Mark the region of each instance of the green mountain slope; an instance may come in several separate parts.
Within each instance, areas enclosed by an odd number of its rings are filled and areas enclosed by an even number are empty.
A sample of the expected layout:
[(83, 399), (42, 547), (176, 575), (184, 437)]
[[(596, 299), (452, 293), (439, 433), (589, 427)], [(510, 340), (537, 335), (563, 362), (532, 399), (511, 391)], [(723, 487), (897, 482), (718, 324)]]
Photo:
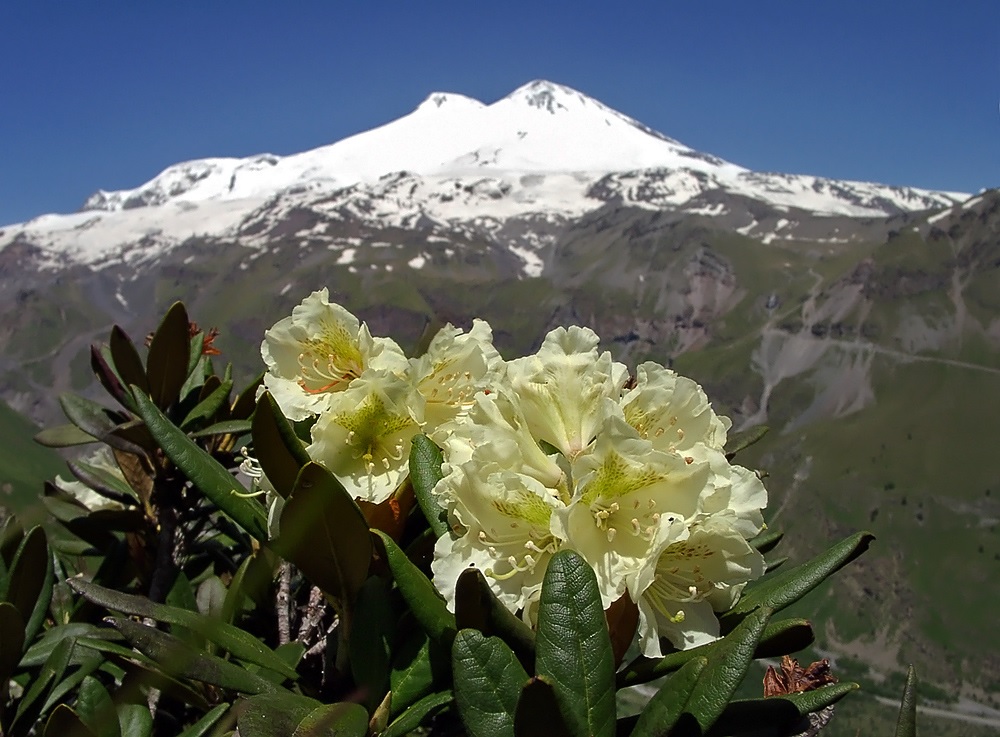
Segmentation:
[(34, 442), (32, 438), (38, 432), (38, 428), (3, 402), (0, 402), (0, 436), (3, 440), (0, 446), (0, 505), (15, 513), (22, 513), (35, 507), (45, 481), (60, 473), (66, 475), (66, 464), (57, 453)]

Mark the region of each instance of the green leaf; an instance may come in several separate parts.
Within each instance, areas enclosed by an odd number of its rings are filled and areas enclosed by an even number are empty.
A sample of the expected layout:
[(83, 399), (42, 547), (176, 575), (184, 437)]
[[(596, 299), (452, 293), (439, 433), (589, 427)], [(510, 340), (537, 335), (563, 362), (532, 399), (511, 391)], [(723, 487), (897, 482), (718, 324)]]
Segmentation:
[(77, 696), (76, 713), (88, 728), (98, 737), (122, 737), (120, 724), (115, 706), (108, 691), (98, 679), (88, 675), (81, 682)]
[(145, 618), (150, 618), (161, 622), (186, 628), (201, 635), (241, 660), (256, 664), (274, 671), (290, 679), (297, 679), (297, 673), (253, 635), (239, 628), (210, 617), (206, 617), (197, 612), (153, 602), (147, 598), (123, 593), (94, 584), (78, 578), (71, 578), (67, 582), (75, 591), (89, 601), (110, 610)]
[(311, 460), (303, 444), (269, 392), (265, 392), (259, 399), (252, 421), (252, 434), (254, 451), (263, 471), (279, 495), (286, 498), (290, 495), (300, 472)]
[(122, 703), (117, 708), (121, 737), (151, 737), (153, 729), (153, 718), (146, 704), (130, 703)]
[(190, 410), (181, 423), (180, 428), (187, 428), (200, 421), (210, 420), (227, 401), (233, 385), (232, 380), (223, 382)]
[(737, 453), (756, 443), (764, 437), (769, 432), (769, 427), (764, 425), (759, 425), (729, 436), (725, 445), (724, 451), (728, 460), (732, 460)]
[[(16, 607), (27, 627), (32, 624), (32, 616), (37, 602), (47, 580), (51, 591), (51, 559), (44, 530), (40, 527), (34, 527), (21, 542), (11, 566), (6, 594), (7, 600)], [(30, 639), (34, 632), (25, 632), (26, 639)]]
[(99, 439), (80, 429), (77, 425), (70, 423), (42, 430), (34, 436), (34, 441), (46, 447), (56, 448), (69, 447), (97, 442)]
[(435, 691), (435, 687), (438, 682), (446, 682), (443, 672), (447, 670), (449, 664), (443, 662), (440, 649), (436, 648), (432, 651), (428, 637), (423, 630), (417, 630), (408, 637), (394, 655), (390, 672), (390, 689), (392, 693), (390, 709), (390, 715), (395, 718), (408, 707)]
[(403, 737), (426, 723), (429, 718), (435, 715), (454, 700), (453, 692), (449, 690), (431, 694), (419, 700), (411, 706), (382, 732), (378, 737)]
[(194, 438), (207, 437), (216, 435), (229, 434), (239, 436), (249, 434), (251, 430), (251, 422), (248, 420), (228, 420), (215, 423), (203, 429), (191, 433), (190, 437)]
[(81, 461), (68, 461), (67, 466), (74, 477), (93, 490), (105, 497), (126, 505), (139, 500), (134, 490), (123, 480), (109, 471)]
[(768, 552), (775, 548), (782, 539), (784, 535), (783, 531), (778, 529), (772, 530), (765, 528), (761, 533), (749, 541), (750, 545), (763, 554)]
[(247, 698), (245, 707), (239, 715), (237, 722), (241, 737), (288, 737), (294, 733), (298, 724), (308, 717), (317, 707), (321, 707), (322, 703), (313, 699), (289, 692), (263, 694)]
[(443, 460), (442, 451), (426, 435), (418, 434), (412, 440), (409, 461), (409, 471), (416, 499), (434, 534), (438, 537), (449, 532), (449, 527), (446, 510), (439, 502), (432, 490), (442, 477), (441, 467)]
[(258, 376), (243, 389), (233, 402), (230, 410), (230, 414), (233, 420), (247, 420), (255, 410), (257, 389), (261, 386), (265, 372), (261, 372)]
[(372, 544), (365, 519), (358, 506), (336, 478), (323, 466), (309, 461), (302, 469), (281, 513), (278, 538), (274, 547), (298, 567), (313, 584), (342, 603), (341, 622), (350, 631), (351, 621), (351, 607), (361, 585), (367, 577), (372, 551)]
[[(46, 543), (45, 547), (44, 570), (40, 588), (36, 597), (31, 615), (24, 628), (24, 637), (26, 642), (34, 641), (36, 635), (41, 629), (47, 619), (52, 599), (55, 582), (54, 562), (53, 556)], [(12, 576), (12, 585), (14, 580)]]
[[(215, 725), (230, 708), (230, 704), (219, 704), (213, 708), (196, 722), (178, 735), (176, 737), (206, 737)], [(125, 737), (132, 737), (126, 734)]]
[(373, 575), (365, 581), (359, 591), (355, 606), (355, 621), (349, 635), (350, 661), (352, 675), (361, 692), (360, 699), (373, 711), (383, 699), (388, 688), (390, 668), (390, 648), (395, 636), (396, 620), (390, 602), (388, 586), (382, 578)]
[(21, 660), (25, 642), (24, 633), (24, 621), (16, 607), (8, 602), (0, 602), (0, 704), (4, 703), (5, 690), (11, 675)]
[(576, 552), (565, 550), (557, 553), (551, 558), (545, 573), (539, 606), (536, 642), (536, 673), (551, 681), (562, 713), (575, 736), (611, 737), (615, 732), (615, 668), (609, 634), (595, 575), (591, 567)]
[(35, 668), (41, 666), (50, 658), (52, 654), (64, 641), (84, 637), (102, 638), (112, 640), (117, 640), (121, 639), (119, 634), (112, 629), (99, 627), (90, 623), (73, 622), (49, 628), (43, 635), (30, 645), (22, 658), (20, 665), (25, 668)]
[(267, 540), (267, 521), (265, 509), (256, 500), (239, 496), (245, 492), (225, 468), (165, 417), (161, 411), (136, 386), (134, 390), (138, 412), (167, 456), (207, 498), (227, 514), (248, 533), (260, 540)]
[(528, 676), (510, 649), (499, 638), (483, 636), (479, 631), (464, 628), (456, 635), (452, 650), (455, 700), (464, 725), (470, 737), (513, 737), (515, 713), (522, 688), (528, 680)]
[(146, 362), (146, 374), (148, 378), (149, 394), (154, 404), (163, 410), (176, 400), (189, 372), (190, 344), (189, 319), (183, 304), (176, 301), (169, 309), (153, 336), (149, 349)]
[(535, 667), (535, 634), (524, 622), (499, 601), (483, 575), (478, 569), (470, 568), (460, 574), (456, 587), (456, 627), (460, 629), (467, 628), (477, 628), (485, 634), (498, 636), (514, 651), (526, 671), (533, 672)]
[(81, 430), (95, 438), (102, 439), (115, 428), (117, 424), (109, 415), (109, 411), (103, 406), (95, 402), (71, 393), (64, 393), (59, 396), (59, 403), (68, 420)]
[(134, 405), (119, 376), (109, 362), (111, 352), (101, 349), (95, 345), (90, 346), (90, 365), (99, 382), (108, 393), (126, 409), (133, 410)]
[(744, 616), (758, 607), (769, 607), (776, 612), (797, 601), (831, 575), (866, 551), (874, 536), (868, 532), (859, 532), (840, 542), (807, 563), (762, 580), (747, 588), (737, 605), (719, 618), (723, 632), (731, 629)]
[(19, 702), (10, 733), (21, 734), (28, 728), (36, 722), (43, 710), (46, 695), (62, 680), (62, 676), (70, 662), (74, 651), (75, 639), (64, 639), (59, 641), (51, 651), (40, 670)]
[(407, 558), (405, 554), (389, 536), (378, 530), (371, 530), (382, 541), (386, 560), (399, 590), (417, 621), (433, 641), (442, 641), (449, 647), (456, 630), (455, 618), (448, 610), (444, 600), (427, 577)]
[(708, 734), (720, 737), (724, 735), (739, 734), (749, 731), (748, 725), (767, 725), (773, 734), (785, 734), (798, 733), (803, 719), (807, 714), (818, 711), (835, 703), (849, 693), (859, 689), (859, 684), (846, 682), (822, 687), (814, 690), (760, 699), (731, 701)]
[(516, 737), (570, 737), (571, 733), (569, 727), (561, 715), (554, 689), (549, 681), (539, 675), (530, 679), (522, 689), (515, 713), (514, 730)]
[(143, 363), (134, 344), (126, 333), (116, 324), (112, 329), (109, 342), (109, 348), (114, 368), (125, 385), (135, 385), (140, 387), (145, 393), (149, 393), (149, 384)]
[(64, 704), (60, 704), (53, 711), (46, 723), (42, 737), (97, 737), (71, 708)]
[(630, 737), (656, 737), (669, 734), (680, 721), (698, 681), (708, 664), (708, 658), (699, 657), (690, 660), (664, 683), (654, 695), (643, 710), (632, 732)]
[(773, 612), (767, 608), (760, 608), (744, 619), (734, 630), (721, 640), (708, 656), (708, 663), (694, 686), (688, 700), (687, 709), (695, 718), (703, 733), (707, 731), (722, 714), (750, 666), (757, 644), (764, 632), (768, 620)]
[(292, 737), (364, 737), (368, 731), (368, 713), (360, 704), (354, 703), (342, 702), (319, 706), (307, 715), (296, 727)]
[(221, 658), (199, 652), (178, 638), (132, 620), (110, 617), (109, 621), (138, 650), (154, 661), (169, 674), (202, 682), (241, 692), (254, 694), (274, 691), (276, 687), (265, 679)]
[(906, 681), (901, 701), (900, 709), (895, 733), (895, 737), (916, 737), (916, 705), (917, 701), (916, 684), (916, 676), (914, 667), (910, 665), (908, 669)]

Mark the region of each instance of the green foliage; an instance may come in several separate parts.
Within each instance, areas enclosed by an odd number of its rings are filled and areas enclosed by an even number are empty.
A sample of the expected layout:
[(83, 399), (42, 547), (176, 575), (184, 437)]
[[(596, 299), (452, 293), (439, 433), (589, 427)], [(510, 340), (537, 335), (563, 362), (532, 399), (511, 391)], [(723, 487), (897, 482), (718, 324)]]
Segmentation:
[[(721, 617), (724, 638), (653, 660), (637, 656), (615, 673), (623, 649), (634, 640), (636, 605), (624, 616), (605, 612), (594, 570), (576, 551), (560, 550), (549, 560), (531, 620), (505, 608), (490, 585), (491, 572), (468, 569), (458, 579), (453, 613), (430, 579), (431, 547), (452, 525), (433, 490), (442, 477), (442, 453), (427, 436), (417, 435), (409, 449), (409, 478), (383, 504), (357, 502), (326, 468), (308, 459), (299, 427), (287, 421), (268, 392), (254, 402), (260, 378), (236, 393), (230, 370), (217, 374), (206, 349), (210, 341), (192, 326), (182, 305), (176, 303), (153, 334), (145, 360), (123, 330), (113, 328), (107, 347), (92, 351), (92, 365), (115, 408), (69, 394), (60, 400), (70, 424), (38, 434), (39, 441), (59, 448), (94, 442), (109, 449), (108, 463), (76, 459), (72, 473), (108, 507), (94, 510), (68, 491), (52, 485), (44, 501), (58, 522), (52, 531), (8, 524), (0, 534), (0, 734), (20, 737), (70, 734), (127, 737), (172, 733), (190, 737), (225, 734), (237, 726), (242, 737), (329, 735), (398, 737), (419, 729), (459, 734), (562, 737), (739, 734), (766, 724), (785, 731), (857, 687), (850, 683), (766, 699), (734, 698), (754, 659), (795, 653), (813, 642), (813, 627), (801, 618), (771, 619), (774, 612), (796, 601), (864, 551), (872, 536), (859, 532), (807, 563), (763, 578)], [(617, 690), (668, 676), (637, 718), (618, 714)], [(241, 459), (235, 448), (249, 437), (260, 468), (248, 491), (234, 475)], [(760, 551), (772, 551), (782, 535), (770, 530), (752, 542)], [(726, 450), (734, 454), (760, 439), (758, 433), (735, 439)]]

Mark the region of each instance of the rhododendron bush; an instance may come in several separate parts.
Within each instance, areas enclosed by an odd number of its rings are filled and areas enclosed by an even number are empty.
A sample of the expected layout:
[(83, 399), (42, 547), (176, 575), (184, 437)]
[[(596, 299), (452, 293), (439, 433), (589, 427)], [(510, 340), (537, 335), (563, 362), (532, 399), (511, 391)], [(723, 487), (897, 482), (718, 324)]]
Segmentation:
[[(69, 462), (72, 478), (59, 478), (45, 489), (50, 524), (26, 530), (13, 520), (3, 529), (0, 619), (0, 733), (14, 735), (387, 735), (618, 735), (795, 734), (820, 727), (855, 684), (839, 682), (823, 661), (804, 670), (785, 657), (782, 674), (809, 673), (792, 679), (769, 670), (767, 698), (735, 698), (755, 659), (786, 656), (814, 642), (811, 623), (778, 614), (866, 549), (872, 536), (861, 531), (796, 567), (770, 556), (782, 535), (765, 524), (768, 496), (760, 472), (737, 464), (737, 452), (763, 435), (762, 429), (736, 434), (696, 382), (652, 361), (629, 368), (601, 349), (599, 336), (585, 326), (556, 327), (530, 356), (501, 357), (486, 321), (443, 327), (415, 357), (369, 328), (322, 290), (310, 295), (262, 336), (262, 375), (237, 392), (230, 368), (216, 372), (216, 333), (202, 333), (177, 303), (149, 339), (146, 355), (116, 326), (106, 345), (93, 347), (91, 365), (114, 407), (69, 394), (61, 399), (69, 424), (41, 432), (38, 442), (59, 447), (97, 445)], [(623, 697), (629, 688), (651, 682), (642, 699)]]

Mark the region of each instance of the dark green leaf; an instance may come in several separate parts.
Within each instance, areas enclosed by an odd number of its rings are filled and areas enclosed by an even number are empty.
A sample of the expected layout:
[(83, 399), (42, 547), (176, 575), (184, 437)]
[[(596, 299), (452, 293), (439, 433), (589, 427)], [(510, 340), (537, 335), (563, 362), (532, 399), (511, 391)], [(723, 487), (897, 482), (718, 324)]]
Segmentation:
[(146, 704), (130, 703), (123, 703), (118, 706), (118, 719), (122, 737), (151, 737), (153, 729), (153, 718)]
[(359, 590), (355, 606), (355, 620), (349, 636), (351, 658), (350, 665), (355, 682), (361, 691), (360, 698), (372, 712), (383, 699), (388, 688), (390, 668), (390, 648), (395, 635), (396, 620), (390, 602), (388, 586), (382, 578), (372, 576), (366, 580)]
[(451, 690), (428, 695), (415, 703), (387, 727), (384, 731), (380, 733), (379, 737), (403, 737), (419, 727), (425, 724), (427, 720), (437, 714), (455, 699)]
[(454, 616), (448, 610), (444, 600), (427, 577), (407, 558), (405, 554), (391, 538), (379, 530), (371, 530), (382, 541), (386, 560), (401, 594), (413, 613), (417, 621), (433, 640), (442, 641), (449, 646), (456, 629)]
[(840, 542), (805, 564), (761, 580), (747, 589), (736, 606), (719, 619), (724, 632), (731, 629), (742, 617), (758, 607), (769, 607), (776, 612), (797, 601), (829, 576), (865, 552), (874, 537), (870, 532), (859, 532)]
[(68, 579), (68, 584), (87, 600), (110, 610), (180, 626), (199, 634), (242, 660), (273, 670), (291, 679), (298, 678), (295, 670), (289, 667), (258, 639), (240, 628), (226, 624), (212, 617), (206, 617), (197, 612), (162, 604), (157, 604), (144, 597), (122, 593), (76, 578)]
[(109, 342), (109, 348), (114, 368), (125, 385), (135, 385), (140, 387), (145, 393), (149, 393), (149, 385), (143, 364), (134, 344), (129, 337), (119, 326), (115, 325), (112, 329)]
[[(176, 737), (206, 737), (212, 729), (221, 718), (229, 709), (229, 704), (220, 704), (213, 708), (197, 721), (178, 735)], [(132, 737), (126, 734), (125, 737)]]
[[(43, 575), (40, 588), (35, 599), (34, 607), (25, 627), (24, 632), (25, 642), (33, 642), (36, 635), (41, 629), (47, 619), (52, 598), (55, 581), (54, 564), (53, 556), (46, 542)], [(15, 580), (12, 574), (11, 581), (13, 586)]]
[(247, 532), (260, 540), (267, 540), (267, 518), (263, 506), (255, 500), (239, 496), (246, 491), (241, 488), (230, 473), (205, 451), (194, 443), (186, 434), (170, 422), (152, 402), (136, 388), (135, 390), (137, 410), (168, 457), (211, 501), (241, 526)]
[(42, 430), (34, 436), (35, 442), (47, 447), (57, 448), (74, 446), (98, 442), (98, 439), (71, 423)]
[(233, 420), (247, 420), (254, 411), (256, 404), (256, 396), (257, 390), (263, 382), (264, 372), (262, 372), (249, 384), (240, 393), (233, 402), (230, 413)]
[(93, 344), (90, 349), (91, 358), (90, 362), (92, 370), (105, 390), (126, 409), (132, 410), (134, 406), (131, 396), (125, 389), (120, 377), (109, 363), (110, 353), (102, 350)]
[(718, 643), (708, 656), (708, 663), (694, 687), (688, 699), (687, 709), (695, 718), (703, 733), (707, 731), (723, 712), (749, 668), (758, 642), (763, 634), (768, 620), (773, 612), (767, 608), (761, 608), (748, 616), (730, 633)]
[(213, 424), (203, 429), (191, 433), (190, 437), (195, 438), (206, 437), (216, 435), (229, 434), (238, 436), (250, 433), (251, 429), (251, 422), (248, 420), (228, 420)]
[(96, 737), (73, 710), (65, 704), (60, 704), (53, 711), (46, 723), (42, 737)]
[(11, 730), (11, 734), (22, 734), (35, 723), (42, 712), (46, 696), (62, 679), (63, 674), (70, 662), (73, 654), (75, 643), (75, 639), (62, 639), (53, 648), (36, 677), (32, 680), (25, 694), (19, 701)]
[(372, 554), (372, 544), (365, 519), (358, 506), (336, 478), (324, 466), (311, 462), (303, 467), (281, 513), (278, 538), (274, 545), (287, 559), (294, 563), (314, 585), (342, 602), (341, 624), (350, 630), (353, 600), (367, 576)]
[(523, 687), (515, 710), (514, 731), (516, 737), (571, 737), (571, 732), (560, 712), (555, 692), (550, 682), (541, 676), (537, 676), (530, 679)]
[(690, 660), (667, 680), (653, 696), (642, 712), (630, 737), (659, 737), (670, 734), (685, 712), (690, 698), (700, 677), (708, 664), (708, 658), (701, 657)]
[(446, 510), (439, 502), (432, 490), (442, 477), (441, 468), (443, 457), (441, 450), (426, 435), (418, 434), (412, 440), (409, 461), (409, 470), (415, 496), (420, 507), (431, 528), (438, 537), (449, 532), (449, 527)]
[(478, 630), (462, 629), (456, 635), (452, 650), (452, 664), (455, 699), (464, 726), (471, 737), (513, 737), (515, 713), (522, 688), (528, 681), (528, 676), (510, 649), (497, 637), (484, 637)]
[(765, 573), (770, 573), (777, 569), (786, 563), (790, 559), (786, 556), (782, 557), (771, 559), (765, 561)]
[(260, 398), (252, 419), (252, 434), (254, 451), (264, 473), (280, 496), (288, 498), (303, 467), (311, 461), (301, 441), (269, 392), (265, 392)]
[[(189, 358), (187, 366), (186, 377), (191, 377), (194, 373), (196, 368), (203, 357), (204, 343), (205, 336), (204, 332), (201, 331), (189, 337)], [(209, 376), (212, 373), (206, 368), (205, 377)]]
[(134, 647), (157, 663), (169, 674), (202, 682), (241, 692), (254, 694), (275, 691), (275, 686), (265, 679), (221, 658), (199, 652), (176, 637), (131, 620), (111, 617), (109, 622), (119, 630)]
[(297, 725), (309, 716), (317, 707), (321, 707), (322, 703), (310, 698), (289, 692), (263, 694), (249, 698), (237, 721), (240, 737), (288, 737), (294, 733)]
[(149, 348), (146, 363), (146, 374), (148, 378), (149, 394), (154, 404), (162, 410), (175, 401), (188, 375), (190, 354), (190, 343), (189, 320), (185, 309), (182, 303), (176, 302), (169, 309), (155, 333)]
[(78, 692), (76, 706), (76, 714), (97, 737), (122, 737), (121, 730), (116, 709), (109, 693), (102, 683), (96, 678), (92, 676), (86, 676), (81, 682)]
[(916, 705), (917, 701), (915, 669), (911, 664), (908, 669), (906, 681), (901, 701), (900, 709), (895, 733), (895, 737), (916, 737)]
[(97, 439), (102, 439), (116, 427), (117, 423), (111, 418), (107, 409), (100, 404), (71, 393), (60, 394), (59, 403), (68, 420), (81, 430)]
[(784, 536), (784, 531), (778, 530), (764, 529), (761, 533), (749, 541), (750, 545), (763, 554), (768, 552), (775, 548)]
[(483, 634), (498, 636), (514, 651), (526, 671), (533, 672), (535, 665), (535, 634), (525, 623), (498, 600), (485, 578), (478, 569), (470, 568), (460, 574), (456, 587), (456, 628), (478, 628)]
[[(32, 616), (37, 602), (47, 580), (49, 585), (49, 593), (51, 593), (51, 559), (44, 530), (40, 527), (34, 527), (22, 541), (12, 562), (6, 595), (7, 600), (16, 607), (27, 627), (32, 624)], [(26, 633), (26, 639), (30, 639), (34, 632)]]
[(734, 434), (728, 438), (724, 448), (724, 451), (728, 460), (732, 460), (737, 453), (756, 443), (764, 437), (769, 430), (768, 426), (760, 425)]
[(34, 668), (41, 666), (49, 659), (56, 648), (61, 646), (62, 642), (82, 637), (102, 638), (113, 640), (121, 640), (120, 635), (113, 630), (99, 627), (90, 623), (73, 622), (49, 628), (42, 636), (29, 646), (21, 661), (21, 667)]
[(96, 492), (109, 499), (127, 505), (139, 500), (138, 496), (130, 486), (120, 478), (107, 470), (81, 461), (68, 461), (67, 466), (74, 477)]
[(771, 729), (773, 734), (798, 734), (805, 716), (810, 713), (818, 711), (837, 702), (847, 694), (860, 688), (857, 683), (838, 683), (814, 690), (760, 699), (731, 701), (709, 733), (713, 737), (748, 732), (751, 725), (766, 725)]
[(360, 704), (354, 703), (343, 702), (318, 706), (297, 725), (292, 737), (364, 737), (368, 731), (368, 713)]
[(226, 402), (232, 389), (232, 381), (223, 382), (189, 411), (181, 424), (181, 428), (187, 428), (200, 421), (210, 420)]
[(5, 689), (11, 675), (20, 661), (24, 648), (24, 623), (23, 619), (15, 606), (7, 602), (0, 602), (0, 703), (2, 703)]
[(408, 637), (394, 655), (390, 673), (390, 688), (392, 693), (390, 715), (395, 718), (408, 707), (436, 690), (435, 686), (440, 680), (444, 686), (445, 677), (443, 673), (450, 664), (442, 662), (440, 649), (436, 649), (432, 652), (426, 633), (422, 630), (417, 630)]
[(551, 681), (562, 713), (575, 736), (611, 737), (615, 732), (615, 670), (611, 644), (594, 570), (576, 552), (565, 550), (557, 553), (551, 558), (545, 573), (539, 607), (536, 641), (536, 673)]

